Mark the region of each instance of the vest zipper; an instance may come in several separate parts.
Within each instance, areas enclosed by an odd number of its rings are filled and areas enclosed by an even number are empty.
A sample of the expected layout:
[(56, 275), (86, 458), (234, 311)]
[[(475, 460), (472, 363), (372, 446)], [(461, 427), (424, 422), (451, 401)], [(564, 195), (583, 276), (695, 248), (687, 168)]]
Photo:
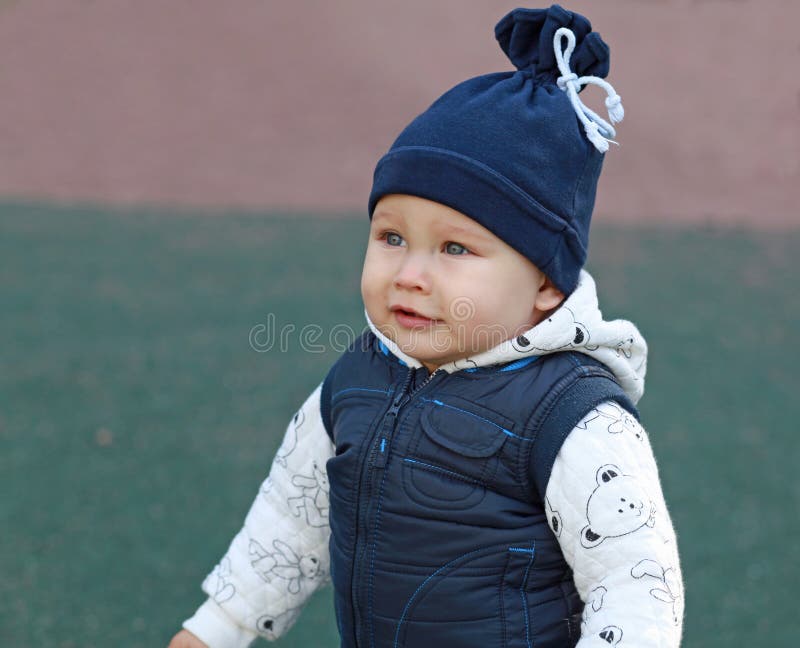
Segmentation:
[[(394, 400), (381, 425), (381, 431), (373, 447), (372, 453), (375, 458), (373, 464), (375, 468), (384, 469), (388, 458), (390, 445), (397, 421), (397, 416), (400, 409), (404, 405), (418, 392), (428, 384), (439, 371), (439, 369), (435, 369), (421, 384), (408, 394), (405, 393), (411, 380), (407, 380), (403, 388)], [(414, 369), (409, 372), (409, 378), (413, 373)]]
[[(356, 544), (354, 548), (351, 572), (351, 600), (354, 623), (354, 645), (359, 647), (359, 640), (361, 621), (361, 612), (359, 607), (358, 596), (359, 585), (366, 546), (365, 540), (366, 534), (366, 521), (371, 494), (366, 494), (371, 480), (371, 465), (375, 449), (375, 445), (373, 441), (373, 447), (365, 459), (366, 465), (362, 464), (356, 511)], [(409, 368), (405, 377), (403, 384), (394, 398), (389, 411), (394, 410), (395, 416), (413, 376), (414, 368)], [(388, 411), (378, 429), (377, 438), (381, 438), (386, 422)]]
[(366, 469), (362, 473), (362, 481), (359, 496), (358, 517), (356, 523), (358, 540), (351, 572), (353, 579), (351, 587), (353, 612), (355, 625), (354, 630), (355, 645), (359, 646), (359, 629), (361, 622), (361, 612), (358, 601), (358, 592), (363, 568), (364, 556), (367, 546), (366, 540), (367, 536), (365, 525), (371, 496), (364, 498), (367, 487), (372, 491), (370, 483), (373, 478), (371, 474), (371, 467), (383, 469), (387, 461), (391, 440), (396, 424), (399, 411), (411, 398), (423, 388), (440, 372), (438, 369), (430, 374), (418, 387), (407, 393), (412, 378), (416, 369), (410, 367), (403, 384), (395, 397), (380, 426), (371, 450)]

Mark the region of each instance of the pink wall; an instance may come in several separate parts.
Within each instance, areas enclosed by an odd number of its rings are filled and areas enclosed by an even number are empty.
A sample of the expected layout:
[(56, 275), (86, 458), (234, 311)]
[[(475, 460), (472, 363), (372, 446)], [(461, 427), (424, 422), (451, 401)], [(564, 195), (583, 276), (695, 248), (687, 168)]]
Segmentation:
[[(452, 84), (477, 74), (511, 69), (493, 38), (494, 23), (517, 3), (494, 0), (315, 1), (219, 0), (0, 0), (0, 196), (120, 203), (165, 203), (190, 206), (284, 207), (364, 210), (374, 164), (404, 124)], [(611, 80), (623, 98), (627, 118), (618, 128), (621, 147), (610, 150), (598, 199), (598, 215), (604, 219), (751, 222), (767, 225), (800, 224), (797, 206), (800, 193), (800, 1), (796, 0), (563, 0), (566, 7), (586, 14), (612, 48)], [(589, 103), (600, 110), (603, 93), (589, 89)]]

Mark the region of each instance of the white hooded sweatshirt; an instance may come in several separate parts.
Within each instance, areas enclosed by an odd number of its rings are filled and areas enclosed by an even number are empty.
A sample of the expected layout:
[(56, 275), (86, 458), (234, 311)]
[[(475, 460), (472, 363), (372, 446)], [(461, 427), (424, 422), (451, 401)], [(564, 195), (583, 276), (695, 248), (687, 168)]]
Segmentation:
[[(577, 591), (585, 604), (579, 648), (605, 648), (619, 644), (647, 648), (672, 648), (680, 645), (683, 617), (683, 587), (674, 530), (663, 498), (657, 468), (648, 437), (634, 417), (610, 400), (589, 412), (569, 434), (556, 458), (546, 491), (545, 505), (550, 525), (573, 572)], [(247, 646), (259, 635), (273, 641), (292, 626), (310, 595), (329, 580), (328, 482), (324, 466), (335, 451), (320, 417), (320, 384), (292, 418), (270, 471), (228, 551), (202, 585), (209, 598), (183, 626), (213, 648), (237, 648)], [(583, 352), (606, 365), (635, 404), (643, 394), (648, 347), (636, 327), (626, 320), (604, 321), (599, 310), (594, 280), (583, 270), (577, 288), (548, 319), (541, 322), (523, 335), (481, 353), (438, 368), (451, 373), (465, 368), (497, 364), (567, 350)], [(369, 327), (394, 355), (413, 368), (423, 366), (378, 331), (367, 316)]]

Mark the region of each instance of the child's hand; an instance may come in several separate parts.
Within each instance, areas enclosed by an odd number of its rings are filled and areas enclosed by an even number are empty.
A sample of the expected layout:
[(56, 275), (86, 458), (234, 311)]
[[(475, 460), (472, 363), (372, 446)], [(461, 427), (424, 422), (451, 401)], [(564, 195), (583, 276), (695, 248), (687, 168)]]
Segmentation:
[(168, 648), (208, 648), (208, 646), (194, 635), (185, 629), (179, 632), (173, 637), (168, 646)]

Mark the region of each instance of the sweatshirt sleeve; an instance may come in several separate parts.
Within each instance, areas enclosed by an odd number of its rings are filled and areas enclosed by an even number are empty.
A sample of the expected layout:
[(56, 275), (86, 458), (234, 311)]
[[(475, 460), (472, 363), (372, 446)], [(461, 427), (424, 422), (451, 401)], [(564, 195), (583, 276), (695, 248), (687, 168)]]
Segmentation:
[(326, 433), (320, 413), (320, 384), (292, 418), (273, 461), (269, 474), (262, 484), (247, 514), (242, 528), (233, 539), (225, 555), (203, 582), (201, 587), (210, 598), (182, 625), (212, 648), (245, 648), (259, 635), (269, 640), (276, 640), (291, 627), (310, 596), (329, 579), (329, 560), (328, 543), (330, 528), (328, 523), (329, 491), (325, 464), (334, 453), (334, 447)]
[(570, 433), (557, 456), (546, 491), (546, 508), (550, 525), (573, 572), (577, 591), (585, 604), (577, 648), (607, 648), (621, 642), (641, 648), (674, 648), (680, 645), (683, 619), (683, 587), (675, 534), (660, 486), (657, 467), (647, 435), (636, 419), (614, 402), (608, 401), (593, 409)]

